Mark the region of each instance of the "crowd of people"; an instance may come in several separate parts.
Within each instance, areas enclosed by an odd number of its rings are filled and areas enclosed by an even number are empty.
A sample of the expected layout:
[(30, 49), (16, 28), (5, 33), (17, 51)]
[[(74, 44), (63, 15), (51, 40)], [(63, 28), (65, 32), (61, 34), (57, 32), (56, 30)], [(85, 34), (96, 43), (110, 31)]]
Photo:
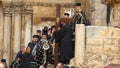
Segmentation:
[(31, 42), (29, 42), (27, 48), (24, 47), (26, 46), (21, 46), (21, 50), (20, 51), (16, 56), (15, 62), (14, 60), (11, 66), (11, 68), (17, 68), (15, 67), (22, 68), (30, 68), (30, 67), (32, 63), (33, 62), (37, 62), (35, 63), (39, 65), (39, 66), (43, 65), (45, 68), (47, 65), (48, 64), (53, 64), (54, 62), (53, 52), (53, 48), (51, 44), (52, 44), (54, 40), (53, 37), (53, 33), (55, 32), (55, 28), (57, 28), (53, 25), (52, 27), (48, 29), (48, 27), (43, 27), (45, 28), (41, 31), (42, 30), (37, 30), (35, 35), (33, 35), (33, 38)]
[[(46, 25), (42, 30), (37, 30), (35, 35), (33, 35), (32, 41), (28, 43), (27, 47), (26, 48), (23, 44), (23, 46), (21, 46), (20, 51), (16, 56), (14, 61), (12, 63), (10, 67), (13, 68), (31, 68), (32, 65), (36, 66), (40, 68), (47, 68), (48, 65), (53, 65), (54, 63), (54, 52), (55, 46), (54, 44), (55, 42), (58, 43), (59, 47), (58, 45), (58, 62), (59, 62), (57, 66), (55, 67), (58, 68), (70, 68), (66, 65), (69, 64), (70, 60), (70, 59), (74, 57), (74, 45), (75, 41), (74, 38), (75, 24), (80, 24), (82, 20), (83, 25), (84, 24), (87, 25), (86, 15), (85, 14), (81, 9), (81, 3), (76, 3), (76, 12), (74, 16), (73, 17), (74, 21), (72, 22), (62, 22), (62, 21), (60, 22), (58, 27), (55, 26), (57, 25), (52, 25), (49, 29)], [(69, 18), (70, 13), (65, 13), (64, 16), (65, 18)], [(75, 67), (70, 67), (73, 68)]]

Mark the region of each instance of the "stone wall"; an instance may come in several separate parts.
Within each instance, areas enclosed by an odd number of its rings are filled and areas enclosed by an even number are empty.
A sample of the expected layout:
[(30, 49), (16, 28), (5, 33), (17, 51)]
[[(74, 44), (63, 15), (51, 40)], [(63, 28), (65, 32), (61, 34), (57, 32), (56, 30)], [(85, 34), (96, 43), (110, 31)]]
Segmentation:
[(28, 2), (41, 3), (71, 3), (75, 1), (73, 0), (23, 0), (23, 2)]
[(85, 65), (91, 66), (93, 68), (102, 68), (102, 67), (111, 63), (114, 63), (119, 64), (120, 62), (120, 52), (119, 54), (120, 50), (120, 30), (119, 28), (109, 27), (103, 27), (93, 26), (89, 26), (87, 27), (86, 28), (86, 48), (85, 61)]
[(120, 26), (120, 19), (119, 21), (120, 15), (120, 0), (101, 0), (102, 3), (110, 6), (110, 24), (108, 25), (113, 26)]
[(120, 3), (116, 3), (116, 4), (110, 6), (112, 7), (111, 10), (111, 15), (110, 22), (110, 26), (120, 26), (120, 18), (119, 20), (120, 16)]
[[(91, 15), (90, 20), (92, 25), (99, 26), (106, 26), (107, 25), (106, 23), (106, 19), (107, 15), (106, 17), (107, 13), (107, 6), (106, 5), (101, 3), (101, 0), (88, 0), (90, 1), (91, 11)], [(90, 11), (90, 10), (89, 9), (89, 11)]]
[[(56, 18), (56, 6), (52, 7), (53, 6), (48, 7), (44, 6), (33, 6), (33, 34), (37, 33), (36, 32), (36, 30), (41, 29), (45, 28), (44, 27), (44, 26), (48, 26), (49, 27), (56, 24), (56, 22), (54, 21), (41, 21), (41, 18), (44, 17), (51, 17)], [(60, 17), (64, 17), (64, 13), (66, 12), (70, 12), (70, 11), (73, 12), (75, 12), (73, 10), (75, 9), (71, 7), (65, 7), (61, 6)], [(73, 13), (71, 13), (71, 14), (72, 14)]]
[(102, 3), (107, 4), (116, 3), (120, 3), (120, 0), (101, 0)]

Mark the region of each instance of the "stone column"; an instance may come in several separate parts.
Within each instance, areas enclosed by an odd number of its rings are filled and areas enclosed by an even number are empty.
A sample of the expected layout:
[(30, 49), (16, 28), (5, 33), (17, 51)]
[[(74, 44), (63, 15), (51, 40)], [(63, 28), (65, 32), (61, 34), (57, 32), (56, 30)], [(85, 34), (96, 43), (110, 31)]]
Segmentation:
[(110, 26), (118, 26), (119, 28), (120, 24), (120, 3), (115, 3), (111, 8), (111, 15), (110, 22)]
[(15, 7), (14, 10), (14, 18), (15, 16), (14, 21), (15, 19), (14, 26), (14, 58), (16, 55), (20, 50), (20, 46), (21, 34), (21, 20), (22, 22), (21, 18), (22, 14), (21, 16), (21, 7)]
[(2, 46), (3, 48), (3, 23), (4, 25), (3, 20), (3, 7), (2, 9), (3, 5), (2, 7), (2, 2), (0, 2), (0, 45), (1, 43), (0, 48), (0, 59), (2, 59), (3, 54), (2, 50), (3, 50)]
[(4, 10), (4, 34), (3, 47), (3, 59), (6, 59), (7, 63), (7, 65), (9, 65), (10, 53), (10, 44), (11, 30), (11, 25), (12, 19), (10, 10), (12, 9), (9, 7), (5, 7)]
[(32, 21), (33, 16), (32, 18), (33, 14), (33, 11), (31, 10), (26, 10), (25, 17), (25, 39), (24, 43), (27, 48), (28, 44), (31, 40), (32, 36), (32, 23), (33, 19)]
[(76, 24), (75, 37), (75, 66), (78, 67), (79, 66), (80, 67), (79, 63), (80, 64), (83, 65), (84, 64), (85, 54), (85, 25), (83, 24)]
[(91, 8), (91, 10), (92, 14), (91, 12), (91, 24), (97, 26), (106, 26), (107, 25), (106, 21), (107, 15), (107, 6), (106, 5), (101, 3), (101, 0), (90, 0), (92, 10)]
[(102, 3), (106, 5), (109, 5), (110, 7), (110, 21), (109, 25), (112, 26), (118, 26), (119, 28), (120, 24), (120, 0), (101, 0)]

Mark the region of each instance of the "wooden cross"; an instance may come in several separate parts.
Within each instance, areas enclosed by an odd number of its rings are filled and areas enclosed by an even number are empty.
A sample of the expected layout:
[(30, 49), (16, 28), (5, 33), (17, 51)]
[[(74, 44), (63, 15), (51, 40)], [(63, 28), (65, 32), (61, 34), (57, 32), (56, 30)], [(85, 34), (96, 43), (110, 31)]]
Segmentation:
[[(74, 19), (70, 18), (60, 18), (61, 5), (59, 4), (57, 4), (56, 9), (56, 17), (43, 17), (42, 16), (41, 21), (52, 21), (56, 22), (56, 26), (58, 27), (60, 21), (63, 22), (67, 22), (65, 23), (70, 22)], [(55, 42), (55, 46), (54, 55), (54, 66), (56, 67), (58, 63), (58, 44), (59, 43)]]
[[(59, 24), (60, 20), (62, 22), (66, 22), (67, 23), (73, 21), (73, 19), (71, 18), (60, 18), (61, 5), (59, 4), (57, 4), (56, 9), (56, 17), (41, 17), (41, 21), (52, 21), (56, 22), (56, 25)], [(56, 20), (59, 19), (58, 21)]]

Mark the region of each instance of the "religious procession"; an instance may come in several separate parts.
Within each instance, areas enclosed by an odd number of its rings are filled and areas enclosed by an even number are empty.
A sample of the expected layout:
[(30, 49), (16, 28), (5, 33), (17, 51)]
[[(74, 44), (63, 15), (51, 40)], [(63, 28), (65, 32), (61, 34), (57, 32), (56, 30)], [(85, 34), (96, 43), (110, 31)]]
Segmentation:
[[(21, 46), (20, 50), (17, 54), (14, 61), (11, 63), (10, 68), (75, 68), (74, 66), (68, 67), (70, 66), (66, 66), (69, 64), (71, 58), (72, 59), (74, 56), (74, 50), (75, 42), (74, 38), (75, 32), (75, 24), (80, 24), (89, 25), (91, 24), (87, 22), (86, 16), (84, 11), (82, 11), (81, 7), (81, 3), (76, 3), (75, 7), (76, 11), (74, 16), (73, 17), (73, 22), (59, 22), (58, 26), (56, 25), (54, 25), (49, 28), (46, 26), (41, 30), (37, 30), (35, 35), (33, 35), (32, 40), (33, 41), (29, 42), (27, 47), (26, 48), (23, 44), (23, 46)], [(58, 61), (56, 67), (55, 66), (54, 64), (55, 60), (55, 54), (57, 54), (56, 56), (58, 57), (57, 60)], [(64, 18), (69, 18), (70, 13), (64, 13)], [(57, 45), (54, 45), (57, 43), (58, 45), (58, 50), (57, 52), (59, 53), (55, 53), (55, 49)]]
[(0, 53), (0, 68), (120, 68), (120, 53), (119, 55), (120, 49), (120, 26), (119, 28), (120, 22), (120, 1), (118, 0), (59, 0), (61, 1), (55, 0), (3, 0), (1, 1), (0, 2)]

